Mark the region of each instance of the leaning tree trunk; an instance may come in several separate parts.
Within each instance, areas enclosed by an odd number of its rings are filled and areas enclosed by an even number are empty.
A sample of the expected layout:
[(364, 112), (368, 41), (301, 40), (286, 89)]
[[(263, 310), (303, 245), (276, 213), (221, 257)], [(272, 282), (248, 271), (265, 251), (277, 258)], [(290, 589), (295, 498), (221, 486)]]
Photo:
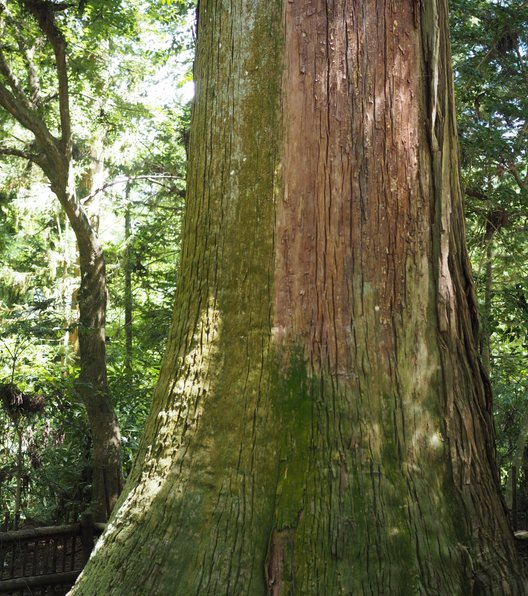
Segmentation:
[[(92, 216), (78, 208), (78, 201), (71, 189), (74, 185), (69, 182), (63, 198), (58, 194), (74, 229), (78, 245), (81, 283), (77, 296), (79, 311), (79, 322), (78, 335), (80, 374), (76, 386), (86, 407), (92, 436), (92, 500), (91, 509), (95, 519), (102, 521), (107, 520), (122, 489), (121, 438), (107, 381), (105, 330), (107, 302), (106, 272), (104, 255), (97, 236), (99, 224), (99, 205), (91, 202)], [(100, 187), (104, 173), (101, 139), (97, 138), (90, 145), (91, 164), (79, 184), (80, 190), (85, 195), (95, 195)]]
[(64, 209), (75, 234), (78, 246), (81, 280), (81, 285), (78, 293), (79, 319), (78, 339), (80, 372), (76, 387), (86, 408), (92, 437), (92, 496), (91, 510), (96, 520), (106, 521), (122, 489), (120, 430), (115, 415), (107, 381), (106, 365), (105, 329), (107, 294), (105, 264), (104, 255), (98, 239), (86, 214), (76, 199), (67, 162), (65, 160), (61, 169), (51, 169), (47, 172), (52, 184), (52, 188)]
[(169, 344), (141, 449), (119, 509), (73, 593), (78, 594), (250, 595), (425, 594), (527, 594), (500, 494), (495, 461), (489, 385), (479, 362), (476, 307), (465, 249), (445, 1), (234, 1), (229, 3), (201, 0), (187, 208), (179, 286)]
[[(105, 337), (105, 326), (107, 293), (104, 255), (94, 228), (76, 196), (72, 165), (72, 125), (70, 109), (69, 80), (66, 56), (67, 44), (65, 37), (57, 23), (52, 5), (38, 0), (24, 0), (24, 6), (33, 16), (53, 49), (57, 76), (61, 140), (52, 136), (45, 125), (32, 115), (26, 126), (35, 133), (37, 147), (42, 155), (38, 161), (50, 181), (51, 186), (66, 214), (74, 232), (78, 244), (81, 282), (77, 297), (79, 308), (79, 328), (78, 333), (80, 372), (77, 389), (86, 407), (92, 437), (92, 513), (97, 521), (106, 521), (121, 491), (122, 483), (120, 433), (107, 383)], [(96, 164), (93, 174), (101, 167)]]

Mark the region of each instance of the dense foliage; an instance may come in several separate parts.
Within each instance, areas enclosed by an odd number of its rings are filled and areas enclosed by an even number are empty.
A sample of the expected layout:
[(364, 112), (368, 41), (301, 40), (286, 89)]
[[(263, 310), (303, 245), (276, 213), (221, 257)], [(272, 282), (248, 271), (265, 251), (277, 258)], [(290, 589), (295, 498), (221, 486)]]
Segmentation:
[[(122, 431), (125, 471), (130, 464), (148, 408), (165, 340), (175, 284), (185, 180), (186, 142), (189, 124), (188, 85), (190, 75), (193, 19), (188, 2), (175, 2), (168, 6), (135, 2), (93, 2), (57, 13), (67, 37), (73, 120), (74, 155), (78, 195), (104, 245), (109, 279), (107, 346), (109, 382)], [(90, 501), (90, 434), (85, 412), (73, 382), (78, 367), (77, 344), (77, 306), (78, 266), (74, 235), (41, 170), (16, 154), (28, 150), (29, 137), (0, 109), (0, 149), (4, 150), (0, 172), (0, 384), (14, 384), (22, 393), (43, 395), (44, 411), (12, 414), (7, 407), (0, 408), (0, 510), (49, 522), (75, 516)], [(11, 64), (18, 51), (22, 55), (33, 42), (42, 55), (38, 60), (41, 89), (45, 86), (47, 53), (32, 38), (31, 19), (25, 19), (27, 41), (14, 39), (9, 49)], [(16, 19), (24, 15), (17, 2), (4, 4), (0, 17)], [(43, 113), (53, 127), (55, 104), (51, 100), (43, 106)]]

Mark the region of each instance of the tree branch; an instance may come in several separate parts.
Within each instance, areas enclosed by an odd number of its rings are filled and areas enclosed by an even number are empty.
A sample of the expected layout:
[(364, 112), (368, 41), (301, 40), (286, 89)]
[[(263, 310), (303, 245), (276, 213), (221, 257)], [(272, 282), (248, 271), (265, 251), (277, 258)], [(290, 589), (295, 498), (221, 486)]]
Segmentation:
[(59, 106), (61, 129), (62, 144), (67, 161), (70, 162), (72, 155), (72, 144), (71, 121), (69, 102), (69, 86), (66, 55), (66, 41), (62, 33), (56, 24), (54, 14), (60, 5), (54, 5), (42, 0), (24, 0), (24, 5), (29, 12), (35, 17), (41, 30), (45, 34), (53, 49), (55, 56), (58, 85), (59, 91)]
[(7, 83), (6, 89), (10, 90), (10, 91), (19, 103), (23, 104), (24, 107), (29, 110), (31, 107), (23, 91), (22, 90), (16, 77), (12, 71), (5, 57), (2, 46), (0, 49), (0, 72)]
[(183, 177), (164, 174), (156, 174), (150, 175), (127, 176), (108, 182), (80, 200), (81, 204), (87, 204), (92, 200), (100, 193), (105, 191), (109, 188), (120, 184), (124, 184), (128, 182), (139, 180), (149, 180), (158, 184), (160, 179), (168, 179), (183, 180)]
[(57, 148), (57, 139), (50, 133), (45, 124), (38, 114), (24, 103), (20, 102), (14, 94), (0, 81), (0, 106), (2, 107), (18, 121), (21, 125), (34, 134), (36, 140), (45, 155), (54, 159), (58, 159)]
[[(44, 120), (38, 112), (35, 104), (30, 101), (20, 85), (7, 60), (2, 47), (0, 47), (0, 76), (0, 97), (0, 106), (6, 110), (15, 120), (35, 136), (37, 148), (41, 155), (37, 163), (45, 170), (47, 174), (60, 169), (60, 165), (64, 162), (59, 140), (50, 132)], [(4, 0), (0, 0), (0, 13), (3, 17), (1, 24), (3, 30), (10, 17)], [(30, 87), (33, 96), (37, 90), (36, 72), (29, 71)], [(27, 55), (28, 66), (31, 71), (32, 63), (30, 54)], [(20, 36), (15, 30), (13, 35), (17, 40)], [(10, 23), (12, 28), (17, 28), (14, 20)], [(24, 46), (25, 42), (19, 42)]]
[(487, 200), (489, 197), (484, 193), (478, 190), (471, 188), (465, 188), (464, 191), (467, 196), (481, 200)]
[(27, 160), (40, 166), (41, 159), (39, 155), (31, 152), (20, 149), (0, 145), (0, 155), (7, 155), (21, 158)]
[(514, 164), (508, 164), (507, 167), (508, 167), (508, 171), (511, 173), (515, 180), (521, 190), (525, 189), (527, 185), (527, 181), (521, 177), (521, 176), (516, 165)]

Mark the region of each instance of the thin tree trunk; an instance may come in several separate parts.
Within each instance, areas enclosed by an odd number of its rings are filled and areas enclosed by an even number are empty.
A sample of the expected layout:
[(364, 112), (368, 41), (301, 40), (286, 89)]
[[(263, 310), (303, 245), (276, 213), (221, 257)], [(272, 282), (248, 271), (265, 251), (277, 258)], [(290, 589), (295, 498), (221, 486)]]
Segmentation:
[(52, 189), (61, 204), (72, 227), (78, 244), (81, 281), (78, 297), (79, 307), (79, 343), (80, 375), (76, 386), (86, 407), (92, 436), (92, 513), (97, 521), (106, 520), (120, 492), (122, 485), (120, 434), (107, 382), (106, 371), (105, 326), (107, 292), (104, 256), (94, 228), (76, 196), (72, 164), (72, 135), (66, 39), (57, 23), (53, 5), (35, 0), (24, 0), (24, 6), (33, 17), (53, 49), (57, 79), (60, 128), (60, 140), (52, 134), (38, 112), (16, 84), (11, 86), (13, 93), (0, 84), (0, 103), (24, 126), (34, 134), (38, 155), (32, 159), (40, 165), (50, 181)]
[(79, 331), (80, 375), (76, 386), (86, 406), (92, 435), (92, 512), (96, 520), (103, 521), (107, 519), (122, 489), (121, 454), (121, 443), (120, 434), (107, 383), (106, 370), (105, 326), (106, 294), (104, 260), (102, 252), (93, 244), (82, 247), (79, 243), (79, 250), (81, 257), (81, 273), (82, 279), (79, 295)]
[(486, 266), (485, 289), (484, 311), (482, 316), (483, 322), (481, 334), (481, 357), (484, 369), (489, 378), (491, 371), (491, 337), (490, 328), (492, 308), (493, 271), (493, 236), (488, 239), (488, 243), (486, 249)]
[(317, 1), (218, 2), (201, 0), (196, 65), (196, 101), (192, 124), (187, 206), (179, 283), (168, 347), (141, 449), (119, 507), (73, 593), (214, 595), (527, 594), (500, 493), (494, 451), (490, 388), (478, 356), (477, 312), (465, 247), (445, 2)]
[(77, 388), (87, 409), (92, 436), (93, 459), (92, 464), (92, 511), (96, 520), (106, 520), (115, 504), (122, 487), (120, 434), (107, 383), (106, 368), (105, 324), (107, 294), (104, 256), (98, 241), (90, 228), (80, 229), (79, 223), (69, 219), (76, 233), (80, 258), (81, 284), (78, 295), (79, 309), (79, 336), (80, 372)]
[(105, 328), (107, 293), (105, 263), (102, 248), (86, 214), (76, 199), (69, 163), (65, 160), (59, 163), (60, 169), (50, 167), (46, 173), (52, 182), (52, 188), (64, 209), (75, 235), (78, 244), (81, 284), (77, 295), (79, 310), (79, 330), (78, 335), (80, 372), (76, 387), (86, 407), (92, 436), (92, 512), (96, 520), (103, 521), (107, 519), (122, 489), (122, 483), (120, 433), (107, 383), (106, 364)]
[(132, 253), (130, 245), (131, 233), (131, 216), (130, 193), (130, 183), (127, 183), (125, 195), (126, 206), (125, 207), (125, 243), (124, 266), (124, 283), (125, 281), (124, 294), (125, 324), (125, 371), (130, 378), (132, 372), (133, 352), (133, 330), (132, 326), (133, 320), (133, 304), (132, 281)]

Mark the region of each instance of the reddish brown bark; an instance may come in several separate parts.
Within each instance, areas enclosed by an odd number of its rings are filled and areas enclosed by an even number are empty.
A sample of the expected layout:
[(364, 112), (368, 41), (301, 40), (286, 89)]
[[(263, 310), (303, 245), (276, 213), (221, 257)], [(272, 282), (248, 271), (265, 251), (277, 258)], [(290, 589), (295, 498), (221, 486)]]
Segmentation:
[[(344, 3), (339, 8), (323, 3), (288, 3), (286, 11), (286, 67), (284, 81), (284, 122), (286, 127), (284, 165), (284, 195), (279, 201), (277, 220), (277, 281), (275, 285), (275, 334), (303, 338), (312, 360), (340, 372), (350, 370), (354, 356), (352, 319), (361, 314), (363, 287), (351, 287), (361, 274), (363, 285), (370, 284), (370, 290), (376, 297), (376, 313), (383, 330), (382, 345), (389, 354), (394, 350), (390, 321), (405, 303), (405, 276), (402, 267), (416, 246), (409, 241), (430, 227), (432, 205), (419, 187), (418, 160), (420, 93), (416, 68), (419, 32), (416, 26), (412, 3), (384, 4), (368, 2), (361, 6)], [(428, 258), (424, 245), (420, 257)]]

